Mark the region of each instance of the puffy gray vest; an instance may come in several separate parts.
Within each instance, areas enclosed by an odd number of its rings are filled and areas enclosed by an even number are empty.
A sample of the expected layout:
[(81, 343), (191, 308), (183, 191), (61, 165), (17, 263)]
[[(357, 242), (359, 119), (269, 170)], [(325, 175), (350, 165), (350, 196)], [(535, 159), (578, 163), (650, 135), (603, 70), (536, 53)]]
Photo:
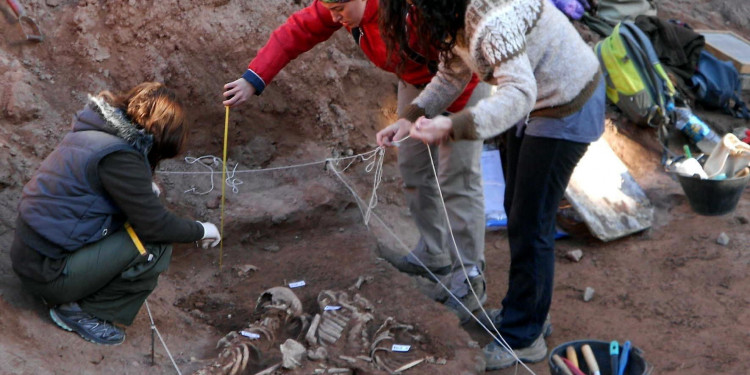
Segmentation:
[(56, 149), (43, 161), (38, 171), (24, 187), (19, 205), (19, 214), (26, 224), (44, 238), (68, 251), (75, 251), (83, 246), (97, 241), (120, 228), (123, 224), (124, 219), (119, 208), (114, 204), (103, 189), (98, 178), (98, 164), (103, 157), (116, 151), (129, 150), (137, 151), (124, 140), (114, 135), (95, 130), (69, 132)]

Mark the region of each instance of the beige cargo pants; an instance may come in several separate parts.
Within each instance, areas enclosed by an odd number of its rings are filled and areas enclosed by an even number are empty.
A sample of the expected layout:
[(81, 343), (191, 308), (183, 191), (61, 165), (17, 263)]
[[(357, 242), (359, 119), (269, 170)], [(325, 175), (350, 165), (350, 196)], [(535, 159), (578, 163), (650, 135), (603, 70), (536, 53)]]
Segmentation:
[[(483, 269), (485, 221), (483, 191), (480, 162), (483, 141), (450, 141), (437, 146), (429, 146), (435, 163), (439, 181), (460, 258), (468, 269), (473, 265)], [(420, 233), (420, 240), (411, 254), (419, 258), (427, 267), (434, 269), (452, 264), (454, 269), (460, 268), (448, 227), (431, 165), (427, 147), (423, 142), (410, 138), (401, 143), (398, 152), (398, 165), (403, 179), (406, 198), (412, 215)], [(400, 117), (406, 108), (422, 91), (414, 86), (400, 81), (398, 87), (398, 113)], [(490, 86), (480, 82), (466, 107), (470, 106), (489, 94)], [(406, 259), (415, 264), (419, 264), (410, 256)]]

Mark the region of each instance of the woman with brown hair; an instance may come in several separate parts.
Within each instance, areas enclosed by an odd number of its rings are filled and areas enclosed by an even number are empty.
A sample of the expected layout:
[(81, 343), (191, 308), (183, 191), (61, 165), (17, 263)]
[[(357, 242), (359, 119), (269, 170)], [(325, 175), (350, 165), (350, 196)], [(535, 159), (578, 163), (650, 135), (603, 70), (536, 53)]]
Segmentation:
[(94, 97), (74, 117), (72, 129), (44, 161), (23, 189), (11, 252), (13, 268), (26, 288), (43, 298), (50, 307), (50, 316), (60, 328), (78, 333), (86, 340), (100, 344), (114, 345), (122, 343), (126, 333), (112, 322), (130, 325), (146, 298), (156, 287), (159, 274), (168, 268), (173, 242), (191, 242), (201, 240), (204, 248), (217, 245), (222, 240), (215, 225), (179, 217), (167, 210), (158, 199), (158, 190), (152, 181), (152, 172), (161, 160), (176, 156), (182, 149), (187, 133), (183, 108), (173, 92), (160, 83), (146, 82), (120, 95), (105, 91)]
[[(486, 139), (506, 131), (506, 179), (505, 208), (508, 215), (508, 238), (511, 255), (508, 288), (500, 309), (490, 311), (485, 323), (492, 321), (514, 353), (493, 341), (484, 348), (487, 370), (509, 367), (518, 360), (536, 362), (546, 358), (547, 349), (544, 337), (549, 328), (545, 322), (552, 300), (555, 255), (554, 251), (555, 219), (557, 209), (573, 170), (590, 143), (599, 138), (604, 130), (605, 95), (597, 58), (565, 16), (548, 0), (381, 0), (381, 24), (383, 36), (391, 51), (411, 41), (405, 31), (404, 14), (412, 14), (422, 43), (440, 51), (442, 65), (435, 78), (412, 103), (400, 121), (410, 123), (410, 137), (430, 143), (440, 143), (447, 139)], [(444, 108), (460, 92), (473, 73), (497, 88), (494, 94), (450, 116), (440, 116)], [(388, 145), (399, 135), (387, 128), (376, 135), (379, 144)]]
[[(474, 140), (447, 143), (437, 146), (428, 146), (414, 138), (402, 141), (398, 150), (398, 165), (403, 181), (403, 188), (411, 216), (419, 233), (417, 244), (410, 252), (390, 261), (400, 271), (429, 278), (446, 276), (458, 264), (451, 264), (451, 252), (458, 251), (473, 274), (479, 275), (484, 269), (484, 205), (480, 161), (482, 142)], [(387, 48), (380, 36), (378, 14), (378, 0), (312, 0), (308, 6), (291, 15), (285, 23), (272, 32), (268, 40), (249, 64), (242, 77), (225, 85), (223, 105), (232, 106), (240, 104), (261, 93), (272, 80), (290, 61), (328, 39), (338, 30), (344, 29), (349, 32), (366, 57), (377, 67), (392, 73), (398, 72), (397, 99), (397, 114), (401, 113), (431, 80), (437, 71), (437, 55), (408, 45), (401, 46), (402, 56)], [(487, 94), (490, 86), (482, 85), (477, 87), (478, 79), (474, 76), (454, 101), (445, 109), (449, 112), (457, 112)], [(483, 277), (475, 277), (475, 289), (482, 289), (477, 298), (468, 295), (463, 303), (476, 310), (485, 299)], [(450, 221), (436, 214), (443, 210), (432, 168), (434, 163)], [(408, 132), (408, 126), (400, 128), (396, 125), (394, 131)], [(449, 222), (453, 229), (452, 238), (448, 229)], [(458, 284), (459, 289), (467, 286)]]

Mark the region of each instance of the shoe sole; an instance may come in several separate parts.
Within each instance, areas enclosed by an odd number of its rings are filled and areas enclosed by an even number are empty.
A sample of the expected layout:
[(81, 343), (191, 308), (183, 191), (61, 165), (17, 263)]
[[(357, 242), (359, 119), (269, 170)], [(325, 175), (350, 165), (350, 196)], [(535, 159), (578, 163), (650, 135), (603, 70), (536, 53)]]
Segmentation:
[[(438, 276), (438, 278), (446, 276), (450, 274), (450, 269), (444, 270), (441, 269), (437, 270), (429, 270), (433, 274), (428, 273), (426, 269), (421, 268), (414, 270), (408, 270), (396, 267), (396, 269), (403, 273), (413, 276), (418, 276), (427, 278), (434, 282), (436, 281), (432, 275)], [(418, 265), (414, 267), (419, 267)]]
[(97, 341), (70, 327), (54, 312), (54, 309), (50, 309), (50, 316), (53, 321), (57, 325), (65, 331), (74, 332), (78, 334), (85, 340), (95, 344), (110, 346), (115, 346), (119, 345), (123, 343), (125, 339), (125, 334), (122, 340), (118, 342), (114, 343), (109, 343)]
[[(518, 356), (518, 360), (524, 363), (538, 363), (544, 360), (547, 356), (549, 349), (546, 347), (544, 353), (537, 357), (523, 356)], [(503, 369), (513, 366), (516, 363), (514, 362), (507, 366), (486, 366), (486, 371), (491, 371)]]
[[(519, 357), (519, 360), (524, 363), (538, 363), (542, 361), (547, 357), (547, 353), (546, 353), (537, 359), (535, 358), (525, 358)], [(485, 371), (492, 371), (504, 369), (508, 368), (514, 365), (515, 363), (514, 361), (514, 363), (507, 366), (486, 366)]]
[(58, 326), (64, 330), (67, 331), (71, 332), (74, 330), (73, 329), (63, 322), (54, 311), (53, 309), (50, 309), (49, 312), (51, 318), (56, 324)]

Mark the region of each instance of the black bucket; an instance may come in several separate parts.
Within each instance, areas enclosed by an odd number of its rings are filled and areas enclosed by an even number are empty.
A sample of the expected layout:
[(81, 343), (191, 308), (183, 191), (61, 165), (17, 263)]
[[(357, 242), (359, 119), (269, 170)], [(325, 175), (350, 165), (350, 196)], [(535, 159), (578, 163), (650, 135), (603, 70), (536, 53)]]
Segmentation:
[(750, 173), (746, 173), (741, 177), (731, 178), (720, 180), (700, 179), (695, 177), (689, 176), (678, 175), (678, 179), (681, 185), (691, 207), (697, 214), (708, 216), (714, 216), (726, 214), (734, 210), (741, 196), (744, 189), (750, 180)]
[[(553, 361), (552, 357), (555, 353), (561, 357), (566, 358), (566, 348), (571, 345), (576, 351), (580, 370), (586, 374), (590, 374), (591, 372), (583, 356), (581, 349), (583, 345), (588, 344), (591, 348), (600, 370), (601, 375), (616, 375), (617, 371), (612, 371), (609, 351), (611, 343), (597, 340), (579, 340), (561, 344), (552, 350), (549, 355), (548, 362), (551, 375), (562, 375), (563, 373)], [(645, 360), (642, 355), (642, 350), (636, 347), (632, 347), (629, 353), (624, 375), (647, 375), (651, 373), (652, 368)], [(620, 345), (620, 354), (622, 351), (622, 345)]]

